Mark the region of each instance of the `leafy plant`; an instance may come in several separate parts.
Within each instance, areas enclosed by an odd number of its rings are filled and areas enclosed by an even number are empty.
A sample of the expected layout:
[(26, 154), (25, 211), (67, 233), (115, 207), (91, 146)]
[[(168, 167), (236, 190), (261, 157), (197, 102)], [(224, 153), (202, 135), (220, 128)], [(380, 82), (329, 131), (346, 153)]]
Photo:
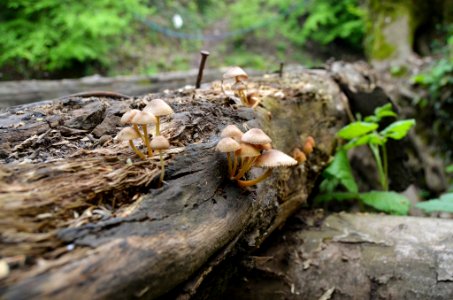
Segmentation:
[(147, 7), (144, 0), (129, 0), (121, 1), (101, 0), (97, 1), (83, 0), (79, 1), (29, 0), (10, 0), (0, 2), (0, 62), (0, 66), (9, 65), (13, 66), (18, 64), (38, 72), (53, 71), (69, 67), (75, 63), (98, 62), (102, 64), (108, 64), (110, 51), (124, 43), (125, 35), (132, 32), (133, 28), (132, 24), (135, 15), (147, 14), (153, 11)]
[(238, 1), (233, 4), (230, 11), (234, 17), (230, 18), (235, 28), (242, 28), (252, 26), (256, 24), (256, 20), (276, 20), (277, 24), (268, 30), (264, 31), (264, 34), (271, 38), (282, 35), (295, 44), (303, 45), (308, 40), (316, 41), (322, 44), (327, 44), (336, 40), (340, 40), (344, 41), (350, 45), (361, 48), (365, 27), (365, 11), (359, 7), (359, 1), (355, 0), (322, 0), (306, 2), (296, 2), (289, 0), (272, 0), (264, 2), (260, 0), (249, 0), (247, 1)]
[[(367, 193), (359, 193), (358, 188), (352, 173), (345, 149), (341, 149), (336, 154), (330, 165), (324, 170), (323, 175), (324, 179), (320, 185), (320, 190), (322, 194), (318, 195), (315, 200), (318, 204), (334, 201), (342, 201), (357, 200), (361, 203), (380, 211), (398, 215), (407, 215), (409, 208), (409, 200), (397, 193), (393, 192), (372, 191)], [(347, 190), (344, 192), (336, 191), (340, 188)]]
[(453, 135), (450, 133), (453, 132), (453, 23), (449, 26), (445, 26), (438, 35), (446, 37), (440, 46), (436, 46), (434, 50), (434, 54), (439, 57), (429, 66), (416, 75), (412, 77), (412, 83), (418, 86), (421, 96), (414, 100), (414, 105), (420, 108), (418, 114), (418, 118), (423, 122), (430, 125), (427, 134), (432, 140), (432, 142), (437, 144), (441, 151), (445, 154), (446, 158), (453, 159)]
[(411, 127), (415, 125), (415, 120), (411, 119), (398, 121), (392, 123), (381, 131), (378, 131), (379, 123), (384, 117), (396, 117), (396, 113), (392, 109), (391, 104), (390, 103), (376, 109), (374, 115), (368, 116), (362, 121), (356, 121), (346, 126), (337, 133), (339, 137), (349, 141), (348, 143), (343, 146), (345, 150), (364, 145), (368, 145), (370, 148), (376, 163), (379, 175), (380, 182), (383, 190), (388, 191), (388, 176), (387, 153), (385, 144), (389, 138), (399, 140), (406, 136)]
[[(356, 199), (364, 204), (385, 212), (396, 214), (407, 214), (409, 207), (409, 201), (403, 196), (397, 193), (388, 191), (388, 169), (386, 149), (386, 143), (388, 139), (394, 139), (398, 140), (405, 137), (410, 129), (416, 122), (411, 119), (407, 120), (395, 121), (379, 132), (379, 123), (383, 118), (390, 117), (396, 117), (396, 113), (392, 111), (391, 103), (376, 109), (374, 115), (368, 116), (362, 121), (356, 121), (351, 123), (340, 130), (336, 135), (348, 141), (345, 145), (341, 147), (335, 156), (332, 162), (323, 173), (324, 179), (319, 188), (323, 194), (317, 197), (316, 202), (326, 202), (334, 200), (338, 201)], [(366, 193), (359, 193), (357, 185), (352, 174), (347, 155), (347, 150), (363, 145), (368, 145), (372, 153), (376, 163), (380, 182), (383, 191), (373, 191)], [(337, 187), (344, 188), (347, 192), (336, 192)]]

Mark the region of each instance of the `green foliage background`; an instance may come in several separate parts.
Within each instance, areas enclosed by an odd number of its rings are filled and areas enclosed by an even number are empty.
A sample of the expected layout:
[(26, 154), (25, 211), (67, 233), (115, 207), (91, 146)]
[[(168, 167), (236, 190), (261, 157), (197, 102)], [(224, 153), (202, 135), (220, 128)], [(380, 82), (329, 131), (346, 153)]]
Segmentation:
[(0, 2), (0, 65), (21, 66), (23, 70), (27, 69), (41, 71), (53, 71), (70, 67), (76, 62), (82, 63), (95, 61), (106, 66), (110, 63), (110, 51), (121, 46), (122, 38), (134, 30), (133, 19), (134, 15), (139, 14), (145, 15), (151, 13), (152, 9), (148, 8), (143, 0), (125, 0), (121, 1), (101, 0), (58, 1), (52, 0), (9, 0)]
[[(171, 19), (174, 14), (180, 14), (184, 20), (183, 32), (202, 34), (212, 26), (224, 22), (221, 31), (239, 31), (245, 28), (256, 28), (254, 32), (246, 32), (214, 44), (221, 58), (209, 60), (212, 65), (239, 64), (262, 69), (269, 68), (269, 56), (275, 55), (275, 64), (284, 59), (309, 60), (301, 55), (300, 47), (310, 40), (324, 45), (339, 39), (360, 50), (363, 37), (363, 12), (358, 5), (358, 0), (321, 0), (311, 1), (275, 0), (239, 0), (228, 2), (205, 0), (179, 1), (129, 0), (120, 1), (102, 0), (59, 1), (55, 0), (8, 0), (0, 2), (0, 68), (5, 69), (4, 79), (8, 79), (8, 71), (19, 74), (22, 78), (41, 77), (47, 72), (58, 74), (62, 70), (85, 68), (84, 73), (98, 72), (110, 74), (127, 73), (151, 73), (169, 70), (187, 69), (192, 63), (185, 53), (196, 52), (209, 42), (173, 39), (151, 30), (140, 22), (140, 18), (150, 18), (168, 29), (174, 29)], [(269, 53), (260, 53), (263, 48)]]

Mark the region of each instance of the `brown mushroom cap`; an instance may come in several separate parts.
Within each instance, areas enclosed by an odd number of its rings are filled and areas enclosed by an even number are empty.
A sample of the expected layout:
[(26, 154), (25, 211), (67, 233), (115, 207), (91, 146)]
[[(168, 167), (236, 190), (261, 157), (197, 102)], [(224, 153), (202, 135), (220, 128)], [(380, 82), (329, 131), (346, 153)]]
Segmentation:
[(124, 128), (119, 132), (115, 138), (116, 140), (123, 141), (127, 141), (135, 139), (140, 138), (140, 136), (134, 129), (130, 127), (125, 127), (127, 128)]
[(165, 150), (169, 148), (170, 146), (168, 139), (160, 135), (158, 136), (157, 136), (152, 140), (150, 144), (153, 149), (158, 150)]
[(218, 143), (216, 147), (216, 151), (223, 152), (232, 152), (237, 150), (241, 148), (240, 144), (230, 137), (224, 137), (226, 138), (222, 138)]
[(295, 148), (292, 152), (292, 156), (298, 163), (302, 163), (306, 161), (307, 159), (305, 153), (300, 150), (299, 148)]
[(222, 131), (220, 136), (223, 138), (228, 137), (230, 137), (236, 140), (236, 141), (240, 141), (243, 135), (243, 133), (239, 128), (234, 125), (227, 125)]
[(237, 66), (235, 66), (230, 68), (223, 74), (223, 78), (226, 79), (235, 78), (238, 80), (236, 81), (247, 80), (248, 78), (248, 76), (246, 72), (241, 68)]
[(242, 143), (241, 141), (240, 145), (240, 149), (239, 149), (235, 151), (235, 155), (239, 156), (240, 157), (255, 157), (260, 155), (261, 154), (259, 150), (255, 147), (252, 145), (246, 143)]
[(136, 109), (132, 109), (123, 114), (120, 121), (122, 125), (123, 124), (131, 123), (132, 120), (135, 115), (140, 111)]
[(315, 141), (313, 137), (312, 136), (308, 136), (306, 140), (306, 142), (311, 144), (313, 148), (314, 146), (315, 148), (316, 143), (315, 145)]
[(263, 153), (255, 162), (254, 166), (264, 168), (272, 168), (286, 166), (297, 165), (298, 163), (296, 160), (282, 152), (278, 150), (272, 149)]
[(159, 117), (169, 115), (174, 113), (173, 109), (164, 101), (160, 99), (153, 99), (143, 110), (143, 111), (150, 112), (155, 116)]
[(131, 121), (129, 121), (133, 124), (145, 125), (150, 124), (155, 124), (157, 121), (154, 115), (151, 113), (143, 111), (138, 111), (133, 117)]
[(313, 146), (308, 140), (303, 147), (302, 151), (307, 155), (311, 154), (313, 151)]
[(256, 145), (260, 145), (267, 144), (272, 142), (271, 138), (264, 133), (261, 129), (257, 128), (253, 128), (251, 129), (242, 135), (241, 141), (247, 143)]

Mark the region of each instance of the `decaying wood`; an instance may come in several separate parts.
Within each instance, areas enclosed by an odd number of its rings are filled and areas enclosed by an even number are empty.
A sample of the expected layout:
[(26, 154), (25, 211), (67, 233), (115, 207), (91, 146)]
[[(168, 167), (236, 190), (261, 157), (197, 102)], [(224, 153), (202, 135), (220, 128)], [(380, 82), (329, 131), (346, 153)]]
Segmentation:
[(244, 260), (242, 269), (238, 273), (242, 275), (232, 280), (224, 293), (229, 295), (232, 299), (453, 299), (453, 241), (451, 237), (453, 222), (448, 220), (412, 217), (400, 217), (366, 214), (352, 214), (342, 213), (326, 216), (320, 211), (302, 212), (289, 221), (289, 225), (273, 241), (258, 252)]
[[(96, 90), (116, 92), (131, 96), (137, 96), (160, 91), (179, 88), (185, 85), (194, 85), (198, 70), (193, 69), (186, 72), (171, 72), (148, 76), (129, 76), (103, 77), (98, 75), (86, 77), (79, 79), (47, 80), (12, 81), (0, 82), (0, 108), (43, 100), (54, 99), (76, 93)], [(204, 77), (203, 82), (208, 82), (220, 79), (224, 70), (220, 69), (210, 69), (204, 71)]]
[[(69, 299), (76, 295), (89, 299), (111, 298), (120, 299), (135, 297), (154, 298), (165, 294), (185, 282), (186, 297), (192, 295), (205, 276), (238, 244), (247, 251), (256, 250), (276, 228), (281, 227), (289, 216), (305, 204), (307, 196), (334, 149), (336, 132), (344, 125), (345, 119), (343, 96), (329, 74), (323, 71), (313, 72), (306, 71), (284, 77), (270, 76), (251, 81), (248, 89), (256, 89), (262, 98), (262, 105), (255, 110), (237, 106), (216, 87), (196, 91), (184, 90), (126, 100), (103, 98), (75, 98), (11, 108), (0, 116), (0, 156), (4, 163), (0, 169), (1, 255), (11, 261), (13, 256), (26, 258), (11, 266), (11, 274), (1, 282), (0, 296), (7, 299), (55, 298)], [(315, 137), (317, 146), (307, 162), (296, 167), (280, 169), (256, 188), (242, 190), (226, 178), (226, 157), (214, 151), (220, 130), (232, 123), (244, 128), (260, 127), (272, 137), (274, 147), (289, 154), (295, 147), (301, 147), (308, 135)], [(133, 156), (127, 145), (110, 141), (119, 130), (119, 118), (128, 108), (143, 108), (147, 101), (156, 97), (165, 98), (177, 113), (163, 124), (162, 133), (171, 140), (172, 148), (166, 156), (167, 169), (164, 187), (158, 188), (153, 182), (159, 172), (153, 159), (144, 162)], [(257, 170), (250, 176), (257, 176)]]

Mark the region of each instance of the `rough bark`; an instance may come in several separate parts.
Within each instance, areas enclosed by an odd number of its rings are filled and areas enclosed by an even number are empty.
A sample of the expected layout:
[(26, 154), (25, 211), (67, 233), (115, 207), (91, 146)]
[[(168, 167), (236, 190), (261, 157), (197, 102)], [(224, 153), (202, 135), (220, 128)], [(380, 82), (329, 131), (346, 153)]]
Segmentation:
[[(2, 220), (2, 256), (12, 261), (12, 254), (28, 257), (22, 265), (13, 266), (11, 274), (2, 282), (0, 294), (3, 299), (29, 299), (44, 298), (69, 299), (82, 296), (87, 299), (122, 299), (134, 297), (156, 298), (185, 283), (181, 296), (188, 297), (194, 294), (205, 277), (232, 251), (240, 246), (245, 252), (258, 248), (274, 230), (282, 226), (288, 217), (304, 205), (317, 177), (334, 149), (336, 131), (344, 125), (344, 96), (326, 71), (306, 72), (279, 78), (272, 76), (249, 83), (249, 88), (257, 89), (262, 98), (262, 106), (254, 110), (236, 106), (216, 88), (195, 91), (189, 90), (150, 96), (164, 98), (172, 105), (176, 113), (173, 119), (164, 124), (162, 131), (170, 140), (173, 147), (166, 156), (168, 168), (164, 186), (157, 189), (154, 180), (158, 176), (157, 157), (144, 162), (133, 157), (127, 147), (109, 142), (118, 129), (118, 118), (129, 108), (143, 108), (146, 98), (122, 100), (103, 98), (75, 98), (11, 108), (0, 116), (0, 140), (4, 162), (0, 170), (0, 209)], [(260, 127), (272, 137), (274, 147), (288, 153), (295, 147), (301, 147), (309, 134), (318, 142), (315, 151), (303, 165), (279, 170), (255, 189), (242, 190), (226, 179), (226, 158), (213, 150), (221, 128), (232, 123), (245, 127)], [(103, 207), (107, 202), (111, 210), (95, 222), (84, 217), (88, 207), (97, 207), (91, 214)]]
[(453, 258), (451, 233), (453, 229), (453, 222), (449, 220), (409, 217), (400, 217), (366, 214), (354, 214), (340, 213), (326, 216), (320, 211), (300, 212), (288, 222), (288, 226), (268, 245), (244, 261), (240, 276), (229, 285), (225, 292), (233, 299), (453, 299)]

